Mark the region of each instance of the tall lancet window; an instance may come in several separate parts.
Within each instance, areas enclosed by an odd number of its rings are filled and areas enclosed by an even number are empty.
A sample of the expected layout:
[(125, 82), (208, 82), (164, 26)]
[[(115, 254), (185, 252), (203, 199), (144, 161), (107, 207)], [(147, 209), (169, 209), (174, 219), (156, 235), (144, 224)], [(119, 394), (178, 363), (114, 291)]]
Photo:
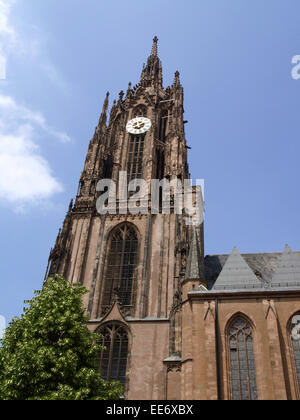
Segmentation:
[(102, 308), (104, 309), (112, 304), (113, 299), (116, 293), (117, 294), (122, 305), (132, 305), (133, 303), (132, 295), (134, 283), (135, 271), (137, 263), (138, 239), (135, 229), (132, 225), (125, 223), (115, 228), (110, 235), (108, 243), (108, 252), (106, 264), (106, 269), (102, 302)]
[(290, 332), (290, 336), (292, 345), (292, 353), (293, 351), (292, 359), (296, 385), (298, 397), (296, 398), (300, 399), (300, 311), (299, 313), (293, 316), (291, 320), (289, 328)]
[(135, 135), (131, 134), (129, 142), (129, 152), (127, 169), (128, 177), (128, 183), (132, 180), (142, 178), (143, 164), (144, 142), (145, 138), (145, 134)]
[(257, 400), (258, 398), (255, 363), (253, 344), (253, 333), (252, 328), (248, 320), (241, 316), (238, 316), (233, 320), (229, 326), (227, 334), (229, 350), (230, 376), (231, 388), (231, 398), (234, 400)]
[(128, 335), (125, 327), (120, 324), (113, 324), (106, 325), (99, 330), (102, 336), (102, 344), (105, 348), (100, 355), (100, 373), (103, 379), (108, 381), (115, 380), (120, 381), (124, 386), (126, 381), (126, 373), (128, 353)]
[(160, 180), (164, 178), (165, 172), (165, 147), (163, 143), (165, 143), (166, 139), (167, 128), (168, 120), (168, 112), (167, 110), (163, 110), (160, 117), (160, 121), (158, 135), (158, 139), (159, 141), (157, 145), (156, 156), (156, 178)]
[[(127, 173), (128, 183), (133, 180), (142, 178), (143, 168), (143, 159), (145, 139), (145, 133), (137, 135), (130, 134), (129, 141), (129, 150), (127, 168)], [(133, 118), (140, 117), (147, 117), (147, 107), (141, 103), (140, 105), (136, 106), (133, 112)]]
[(166, 138), (168, 121), (168, 110), (163, 110), (161, 116), (160, 120), (159, 133), (159, 140), (163, 142), (165, 142)]

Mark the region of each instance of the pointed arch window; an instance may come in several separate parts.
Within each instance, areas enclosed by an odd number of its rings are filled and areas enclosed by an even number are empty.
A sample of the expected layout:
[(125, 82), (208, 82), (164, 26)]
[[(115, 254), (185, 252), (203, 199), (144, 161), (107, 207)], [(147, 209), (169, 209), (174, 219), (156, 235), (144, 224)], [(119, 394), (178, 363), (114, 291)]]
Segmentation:
[[(142, 178), (143, 164), (144, 144), (145, 138), (145, 134), (137, 135), (130, 134), (129, 141), (129, 151), (127, 167), (128, 183), (133, 180)], [(147, 117), (147, 108), (144, 104), (140, 104), (134, 108), (133, 113), (133, 117)]]
[(250, 322), (245, 318), (241, 316), (237, 317), (230, 323), (227, 334), (229, 353), (230, 376), (231, 390), (231, 395), (233, 400), (258, 400), (255, 363), (253, 343), (253, 332)]
[(300, 399), (300, 312), (293, 316), (290, 322), (289, 329), (291, 342), (292, 344), (292, 355), (295, 378), (297, 386), (297, 389), (298, 399)]
[(135, 179), (141, 179), (142, 177), (143, 165), (144, 143), (145, 138), (145, 134), (137, 135), (130, 134), (129, 145), (129, 152), (127, 168), (128, 178), (128, 183)]
[(103, 308), (110, 306), (116, 293), (117, 293), (121, 304), (124, 305), (132, 305), (133, 301), (132, 296), (134, 281), (135, 271), (137, 263), (138, 241), (137, 233), (134, 227), (129, 224), (123, 224), (113, 230), (108, 241), (108, 252), (106, 264), (106, 271), (105, 275), (103, 296), (102, 303)]
[(103, 179), (111, 179), (113, 171), (113, 166), (114, 164), (112, 156), (108, 156), (106, 160), (104, 160), (103, 165)]
[(168, 110), (163, 110), (161, 114), (160, 120), (159, 131), (159, 139), (161, 142), (165, 142), (166, 138), (167, 129), (168, 121)]
[(109, 324), (100, 329), (100, 332), (102, 336), (102, 344), (105, 349), (101, 351), (100, 358), (100, 373), (103, 379), (108, 381), (115, 380), (120, 381), (124, 386), (126, 381), (126, 373), (128, 354), (128, 334), (126, 328), (119, 324)]

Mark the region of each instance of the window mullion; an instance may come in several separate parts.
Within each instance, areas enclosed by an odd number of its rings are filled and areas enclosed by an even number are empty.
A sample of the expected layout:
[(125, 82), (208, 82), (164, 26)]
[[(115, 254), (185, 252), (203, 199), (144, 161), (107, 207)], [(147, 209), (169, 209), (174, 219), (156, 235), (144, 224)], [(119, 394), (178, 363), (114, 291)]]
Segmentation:
[(122, 244), (121, 257), (119, 273), (118, 283), (119, 281), (118, 287), (121, 288), (122, 281), (122, 277), (124, 264), (125, 244), (126, 246), (127, 227), (127, 225), (125, 225), (123, 235)]
[(239, 382), (240, 400), (242, 400), (243, 399), (242, 394), (242, 389), (241, 374), (240, 357), (239, 341), (238, 340), (239, 334), (239, 330), (237, 334), (236, 332), (236, 338), (237, 354), (238, 370), (239, 378)]
[(139, 136), (138, 146), (138, 150), (137, 154), (138, 158), (136, 164), (136, 177), (139, 173), (139, 167), (141, 159), (142, 159), (141, 154), (141, 148), (142, 140), (142, 136)]
[(248, 394), (249, 400), (252, 400), (251, 389), (250, 375), (249, 366), (249, 360), (247, 344), (248, 335), (247, 335), (245, 331), (244, 336), (244, 341), (246, 357), (247, 371), (248, 389)]
[(122, 336), (120, 335), (119, 341), (119, 345), (118, 360), (117, 372), (117, 376), (120, 377), (120, 364), (121, 358), (122, 342)]

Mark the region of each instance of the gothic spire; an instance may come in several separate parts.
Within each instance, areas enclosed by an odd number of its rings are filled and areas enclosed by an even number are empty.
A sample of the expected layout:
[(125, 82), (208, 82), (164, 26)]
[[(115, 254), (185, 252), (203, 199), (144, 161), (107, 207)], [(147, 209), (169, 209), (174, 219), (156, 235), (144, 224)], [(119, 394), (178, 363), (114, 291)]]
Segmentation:
[(124, 96), (124, 92), (122, 89), (119, 94), (119, 103), (122, 103), (123, 101)]
[(158, 46), (158, 39), (156, 35), (153, 40), (153, 44), (152, 48), (151, 53), (147, 60), (147, 64), (143, 68), (141, 78), (141, 85), (144, 87), (151, 87), (149, 86), (158, 87), (162, 87), (162, 67), (161, 62), (157, 54)]
[(107, 91), (106, 96), (103, 105), (102, 111), (99, 119), (98, 128), (98, 130), (101, 126), (106, 125), (107, 117), (107, 113), (109, 102), (109, 97), (110, 93), (108, 92)]
[(105, 98), (102, 111), (102, 115), (106, 115), (107, 113), (109, 102), (109, 97), (110, 93), (108, 91), (106, 94), (106, 98)]
[(69, 207), (68, 214), (71, 214), (73, 207), (73, 199), (71, 199)]
[(129, 82), (128, 87), (126, 94), (126, 98), (128, 98), (131, 94), (132, 88), (132, 84), (133, 83)]

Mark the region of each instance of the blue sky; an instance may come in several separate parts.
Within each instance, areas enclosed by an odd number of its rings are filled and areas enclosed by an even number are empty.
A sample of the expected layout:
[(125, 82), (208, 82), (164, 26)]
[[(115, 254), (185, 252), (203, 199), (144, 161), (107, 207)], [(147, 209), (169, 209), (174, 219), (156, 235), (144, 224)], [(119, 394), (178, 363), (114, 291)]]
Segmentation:
[(106, 91), (111, 91), (111, 100), (128, 87), (128, 82), (137, 83), (142, 66), (150, 52), (153, 36), (159, 36), (159, 55), (163, 63), (165, 86), (172, 83), (175, 71), (179, 69), (185, 93), (186, 138), (192, 149), (189, 156), (192, 178), (205, 178), (206, 186), (205, 246), (207, 254), (229, 253), (235, 245), (242, 252), (280, 252), (287, 242), (294, 250), (299, 250), (299, 230), (300, 80), (291, 78), (292, 56), (300, 54), (300, 0), (153, 0), (149, 1), (125, 0), (104, 1), (100, 0), (0, 0), (0, 61), (5, 62), (6, 80), (0, 80), (0, 255), (1, 273), (0, 314), (8, 319), (22, 311), (23, 300), (31, 297), (33, 290), (40, 289), (47, 263), (48, 256), (62, 222), (70, 200), (75, 195), (88, 144), (97, 123)]

